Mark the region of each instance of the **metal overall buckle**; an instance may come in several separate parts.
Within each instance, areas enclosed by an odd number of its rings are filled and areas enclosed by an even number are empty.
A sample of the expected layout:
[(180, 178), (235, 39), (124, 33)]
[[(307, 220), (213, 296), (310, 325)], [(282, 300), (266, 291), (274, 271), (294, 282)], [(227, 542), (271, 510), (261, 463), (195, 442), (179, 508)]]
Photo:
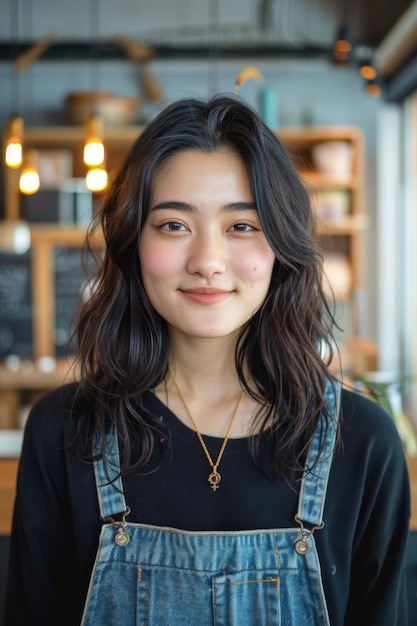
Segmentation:
[(301, 555), (304, 555), (310, 550), (311, 546), (309, 539), (314, 534), (315, 530), (319, 530), (324, 527), (324, 523), (314, 526), (310, 529), (305, 528), (302, 522), (296, 514), (294, 520), (300, 525), (301, 529), (301, 538), (296, 541), (294, 545), (296, 552)]
[(124, 530), (127, 524), (126, 521), (126, 517), (131, 513), (131, 509), (128, 505), (127, 508), (122, 517), (121, 521), (117, 521), (113, 518), (109, 516), (109, 517), (102, 518), (102, 522), (110, 522), (117, 532), (114, 538), (115, 543), (120, 547), (124, 547), (128, 545), (131, 538), (129, 534)]

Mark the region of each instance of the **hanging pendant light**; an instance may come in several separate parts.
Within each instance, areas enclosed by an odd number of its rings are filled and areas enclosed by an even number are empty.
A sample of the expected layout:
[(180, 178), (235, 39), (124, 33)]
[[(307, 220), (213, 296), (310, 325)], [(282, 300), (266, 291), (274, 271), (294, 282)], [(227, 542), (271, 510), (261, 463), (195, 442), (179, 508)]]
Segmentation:
[(368, 95), (372, 97), (380, 97), (382, 94), (382, 88), (380, 82), (376, 76), (375, 79), (371, 79), (366, 81), (365, 84), (365, 90)]
[(332, 53), (332, 57), (335, 63), (346, 63), (349, 61), (353, 46), (352, 45), (348, 27), (344, 23), (339, 29), (337, 35), (334, 45)]
[[(86, 134), (86, 139), (84, 149), (84, 162), (89, 168), (86, 175), (86, 185), (89, 190), (93, 192), (101, 192), (106, 188), (108, 175), (105, 164), (105, 151), (103, 143), (104, 127), (103, 118), (97, 114), (97, 101), (93, 105), (92, 115), (88, 117), (85, 124)], [(91, 41), (98, 40), (98, 27), (100, 20), (99, 9), (100, 11), (100, 4), (99, 0), (89, 0), (90, 37)], [(99, 91), (99, 64), (92, 59), (91, 67), (92, 81), (92, 91)]]
[(366, 80), (375, 80), (377, 76), (377, 73), (374, 65), (372, 61), (373, 60), (368, 59), (361, 62), (359, 67), (359, 71), (362, 77)]
[(103, 119), (99, 116), (91, 116), (86, 121), (85, 127), (86, 133), (86, 139), (84, 147), (84, 163), (88, 166), (98, 166), (104, 162), (105, 155), (103, 141)]
[(22, 165), (23, 155), (22, 142), (23, 144), (23, 129), (24, 125), (22, 117), (12, 117), (7, 124), (5, 146), (5, 153), (4, 157), (5, 163), (8, 167), (15, 169)]
[(359, 72), (364, 80), (364, 87), (367, 94), (372, 97), (378, 97), (382, 95), (383, 80), (380, 74), (379, 74), (371, 56), (368, 56), (362, 59), (359, 64)]
[(30, 195), (36, 193), (40, 186), (40, 180), (37, 165), (37, 151), (32, 149), (27, 151), (25, 155), (24, 165), (19, 180), (19, 188), (21, 192), (26, 195)]
[(104, 190), (107, 185), (107, 171), (105, 165), (105, 152), (102, 139), (103, 135), (103, 121), (101, 117), (97, 116), (92, 116), (86, 120), (86, 142), (84, 148), (84, 162), (90, 168), (86, 175), (86, 185), (89, 190), (93, 192), (99, 192)]
[[(85, 123), (86, 137), (86, 141), (84, 147), (84, 162), (89, 168), (86, 175), (86, 185), (89, 190), (93, 192), (99, 192), (104, 190), (107, 185), (107, 172), (105, 166), (105, 152), (103, 142), (103, 136), (104, 126), (102, 117), (94, 113), (88, 117)], [(99, 0), (90, 0), (89, 4), (90, 12), (90, 35), (92, 41), (98, 38), (99, 6)], [(98, 92), (99, 74), (99, 67), (97, 63), (92, 62), (91, 68), (92, 72), (92, 83), (95, 81)], [(93, 82), (93, 74), (95, 79)]]
[[(15, 169), (21, 167), (23, 159), (23, 150), (22, 146), (23, 142), (24, 123), (21, 114), (21, 80), (15, 70), (11, 58), (10, 63), (10, 105), (12, 114), (7, 124), (5, 136), (5, 142), (4, 161), (6, 166)], [(19, 38), (19, 3), (14, 0), (9, 0), (9, 13), (10, 23), (9, 25), (11, 36), (17, 42)]]

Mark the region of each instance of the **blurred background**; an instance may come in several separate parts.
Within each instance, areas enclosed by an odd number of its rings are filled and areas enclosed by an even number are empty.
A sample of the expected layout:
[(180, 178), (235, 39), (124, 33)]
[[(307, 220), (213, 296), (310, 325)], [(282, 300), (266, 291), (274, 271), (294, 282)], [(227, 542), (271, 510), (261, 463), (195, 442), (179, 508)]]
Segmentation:
[[(255, 107), (289, 150), (311, 194), (318, 217), (317, 233), (324, 258), (326, 274), (336, 297), (337, 315), (342, 328), (337, 337), (341, 355), (332, 366), (351, 383), (374, 393), (391, 412), (403, 440), (412, 476), (413, 500), (412, 539), (416, 555), (417, 450), (415, 436), (417, 425), (417, 216), (417, 1), (400, 0), (177, 0), (71, 0), (2, 0), (0, 27), (0, 122), (3, 134), (0, 180), (0, 531), (6, 551), (14, 493), (14, 484), (24, 422), (32, 402), (40, 393), (64, 380), (77, 347), (70, 339), (72, 322), (85, 285), (80, 256), (85, 230), (99, 204), (108, 175), (115, 171), (141, 128), (169, 102), (182, 97), (237, 93)], [(417, 605), (417, 563), (410, 558), (410, 616)], [(99, 143), (99, 152), (88, 162), (84, 148)]]

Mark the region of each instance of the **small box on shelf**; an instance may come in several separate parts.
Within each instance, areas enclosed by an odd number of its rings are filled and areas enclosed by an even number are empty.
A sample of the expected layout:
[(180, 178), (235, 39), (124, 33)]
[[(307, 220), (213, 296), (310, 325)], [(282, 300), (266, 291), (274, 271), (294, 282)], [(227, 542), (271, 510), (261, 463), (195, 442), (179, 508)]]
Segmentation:
[(21, 201), (21, 209), (22, 217), (30, 223), (53, 223), (67, 225), (74, 225), (85, 226), (89, 224), (93, 215), (93, 194), (86, 188), (85, 179), (73, 178), (69, 178), (61, 183), (59, 187), (42, 189), (42, 188), (35, 194), (29, 196), (22, 194)]
[(41, 189), (36, 193), (32, 195), (22, 195), (21, 200), (21, 211), (22, 217), (30, 223), (47, 223), (70, 224), (74, 223), (74, 214), (72, 194), (62, 188), (49, 188), (47, 189)]

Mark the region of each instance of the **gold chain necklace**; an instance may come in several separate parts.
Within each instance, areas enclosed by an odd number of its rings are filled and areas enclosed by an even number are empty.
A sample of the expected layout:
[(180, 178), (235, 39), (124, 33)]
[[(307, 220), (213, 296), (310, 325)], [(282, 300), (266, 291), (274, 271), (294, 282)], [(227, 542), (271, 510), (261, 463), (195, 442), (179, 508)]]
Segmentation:
[(221, 480), (221, 476), (218, 471), (218, 467), (222, 458), (227, 443), (236, 417), (246, 392), (243, 391), (238, 401), (229, 425), (219, 453), (216, 462), (213, 461), (207, 447), (194, 419), (191, 414), (182, 394), (171, 366), (169, 363), (168, 367), (170, 375), (190, 420), (212, 470), (208, 477), (208, 481), (212, 490), (215, 491), (219, 488), (219, 484)]

